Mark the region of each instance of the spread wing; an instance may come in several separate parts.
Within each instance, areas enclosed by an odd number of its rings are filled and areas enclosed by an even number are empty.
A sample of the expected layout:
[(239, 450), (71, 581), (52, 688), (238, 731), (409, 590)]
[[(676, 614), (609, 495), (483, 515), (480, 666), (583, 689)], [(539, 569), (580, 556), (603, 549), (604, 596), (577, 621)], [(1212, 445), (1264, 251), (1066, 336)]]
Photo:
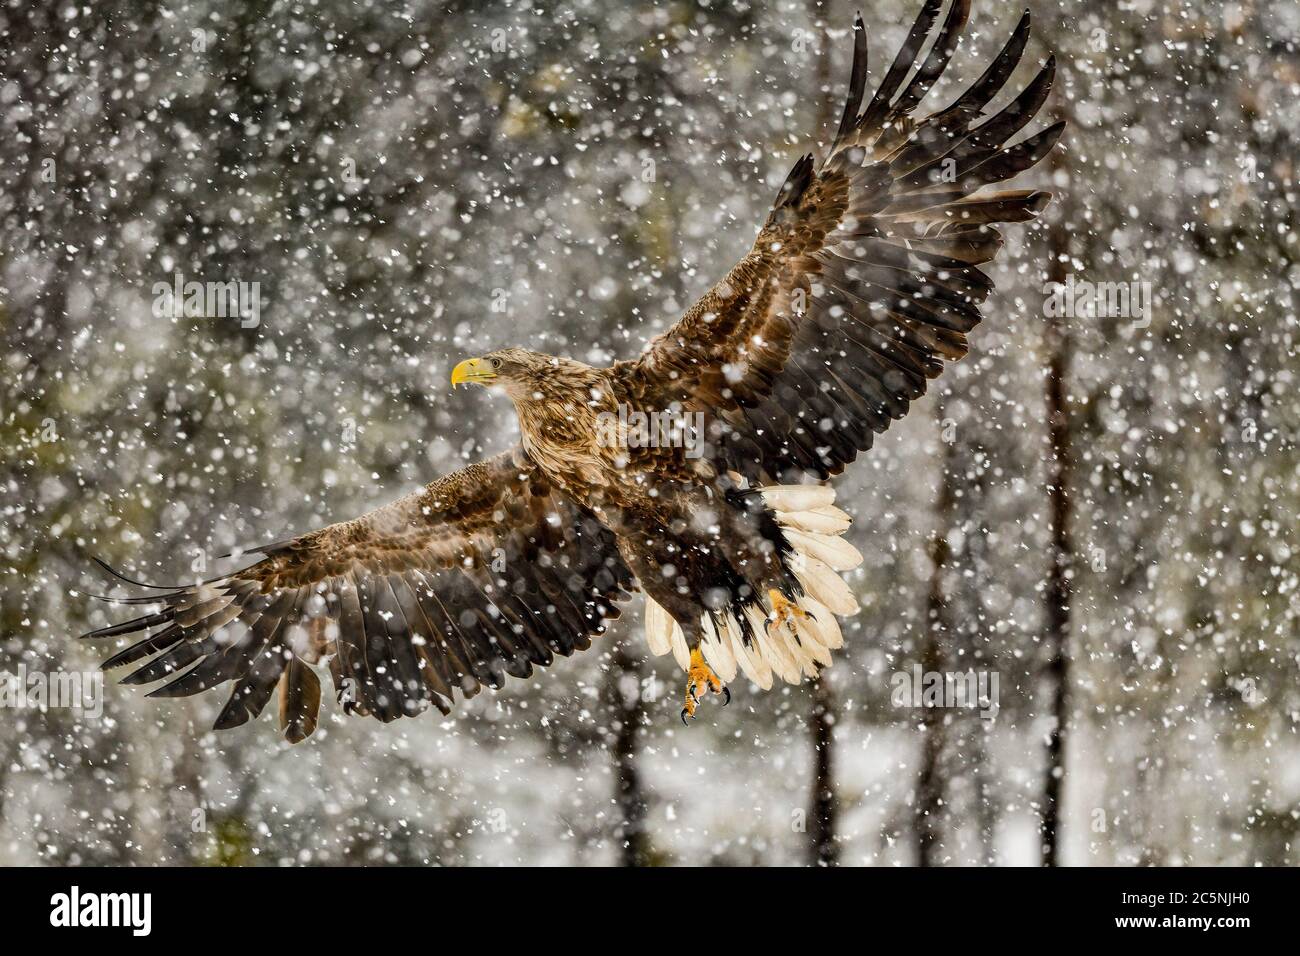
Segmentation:
[(348, 712), (372, 715), (385, 721), (422, 712), (431, 704), (448, 714), (455, 689), (470, 698), (485, 684), (499, 689), (507, 675), (528, 678), (534, 668), (590, 646), (634, 584), (608, 528), (549, 485), (526, 455), (517, 450), (466, 467), (367, 515), (257, 549), (263, 559), (244, 569), (211, 581), (124, 602), (162, 605), (161, 610), (84, 635), (93, 638), (139, 633), (147, 636), (108, 659), (105, 668), (145, 662), (122, 681), (142, 685), (168, 679), (149, 696), (184, 697), (230, 681), (234, 688), (214, 727), (231, 728), (258, 716), (279, 687), (281, 730), (290, 741), (299, 742), (315, 729), (322, 690), (313, 665), (328, 663), (338, 698)]
[(750, 253), (635, 361), (619, 363), (611, 370), (628, 400), (647, 408), (705, 412), (708, 420), (708, 453), (716, 463), (758, 481), (836, 474), (907, 409), (948, 361), (963, 357), (992, 283), (976, 266), (993, 258), (1003, 241), (995, 224), (1033, 220), (1051, 197), (1042, 191), (984, 189), (1031, 167), (1057, 143), (1065, 124), (1058, 123), (1011, 146), (1004, 145), (1031, 120), (1049, 94), (1054, 74), (1052, 58), (1014, 100), (992, 117), (984, 109), (1003, 87), (1021, 58), (1029, 33), (1028, 13), (984, 74), (947, 108), (917, 119), (914, 110), (948, 63), (968, 15), (969, 0), (952, 0), (941, 22), (942, 0), (928, 0), (894, 62), (864, 109), (867, 57), (863, 21), (857, 19), (849, 95), (833, 146), (819, 168), (809, 154), (794, 164)]

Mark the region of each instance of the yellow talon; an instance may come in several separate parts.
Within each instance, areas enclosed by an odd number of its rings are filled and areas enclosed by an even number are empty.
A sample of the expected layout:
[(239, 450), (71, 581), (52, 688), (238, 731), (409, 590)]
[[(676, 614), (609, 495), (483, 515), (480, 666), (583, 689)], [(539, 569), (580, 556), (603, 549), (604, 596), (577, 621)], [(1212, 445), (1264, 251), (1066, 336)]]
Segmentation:
[(783, 593), (776, 589), (769, 589), (769, 601), (773, 610), (771, 620), (768, 626), (770, 632), (773, 627), (787, 626), (793, 630), (793, 623), (795, 619), (806, 620), (812, 616), (801, 607), (785, 597)]
[(685, 725), (688, 717), (694, 719), (701, 693), (725, 694), (724, 705), (730, 702), (730, 691), (723, 684), (705, 661), (702, 653), (698, 646), (692, 649), (684, 705), (681, 712), (681, 720)]

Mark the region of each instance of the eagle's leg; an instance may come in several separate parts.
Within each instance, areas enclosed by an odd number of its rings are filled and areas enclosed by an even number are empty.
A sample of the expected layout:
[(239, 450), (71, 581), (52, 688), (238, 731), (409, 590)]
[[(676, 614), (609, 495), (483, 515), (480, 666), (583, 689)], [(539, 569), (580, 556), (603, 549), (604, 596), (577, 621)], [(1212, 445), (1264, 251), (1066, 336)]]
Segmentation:
[(691, 652), (685, 699), (681, 714), (681, 721), (685, 724), (688, 717), (694, 719), (697, 707), (702, 693), (725, 694), (724, 705), (729, 703), (731, 697), (729, 689), (725, 687), (706, 662), (698, 645)]
[(771, 628), (789, 627), (793, 630), (795, 619), (811, 619), (811, 614), (787, 598), (777, 589), (769, 589), (769, 599), (772, 609), (772, 622), (768, 625), (770, 634)]

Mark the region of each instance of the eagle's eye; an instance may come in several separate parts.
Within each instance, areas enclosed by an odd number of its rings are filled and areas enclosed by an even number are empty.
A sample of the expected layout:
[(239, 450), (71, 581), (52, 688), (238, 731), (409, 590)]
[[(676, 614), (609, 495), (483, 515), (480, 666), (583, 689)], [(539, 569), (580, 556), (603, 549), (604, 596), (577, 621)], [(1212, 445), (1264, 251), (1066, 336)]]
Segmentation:
[(499, 370), (502, 366), (502, 361), (498, 358), (492, 358), (491, 363), (493, 369)]

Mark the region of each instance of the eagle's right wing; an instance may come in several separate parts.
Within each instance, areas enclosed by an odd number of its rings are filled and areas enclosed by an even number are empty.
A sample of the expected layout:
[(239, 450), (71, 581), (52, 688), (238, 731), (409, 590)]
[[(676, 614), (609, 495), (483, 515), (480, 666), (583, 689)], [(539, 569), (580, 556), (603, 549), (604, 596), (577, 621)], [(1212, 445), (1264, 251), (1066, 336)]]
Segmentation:
[(484, 684), (498, 689), (507, 675), (527, 678), (534, 668), (588, 647), (635, 585), (607, 527), (548, 484), (528, 456), (518, 449), (462, 469), (369, 514), (255, 550), (265, 556), (253, 565), (218, 579), (124, 602), (161, 605), (161, 610), (84, 635), (93, 639), (140, 632), (148, 635), (110, 658), (104, 668), (145, 662), (123, 682), (142, 685), (168, 679), (149, 696), (188, 696), (229, 681), (234, 688), (214, 727), (235, 727), (258, 715), (279, 687), (281, 730), (294, 743), (316, 729), (321, 685), (311, 665), (328, 660), (338, 696), (348, 713), (369, 714), (386, 721), (424, 711), (430, 703), (447, 714), (456, 689), (469, 698)]

